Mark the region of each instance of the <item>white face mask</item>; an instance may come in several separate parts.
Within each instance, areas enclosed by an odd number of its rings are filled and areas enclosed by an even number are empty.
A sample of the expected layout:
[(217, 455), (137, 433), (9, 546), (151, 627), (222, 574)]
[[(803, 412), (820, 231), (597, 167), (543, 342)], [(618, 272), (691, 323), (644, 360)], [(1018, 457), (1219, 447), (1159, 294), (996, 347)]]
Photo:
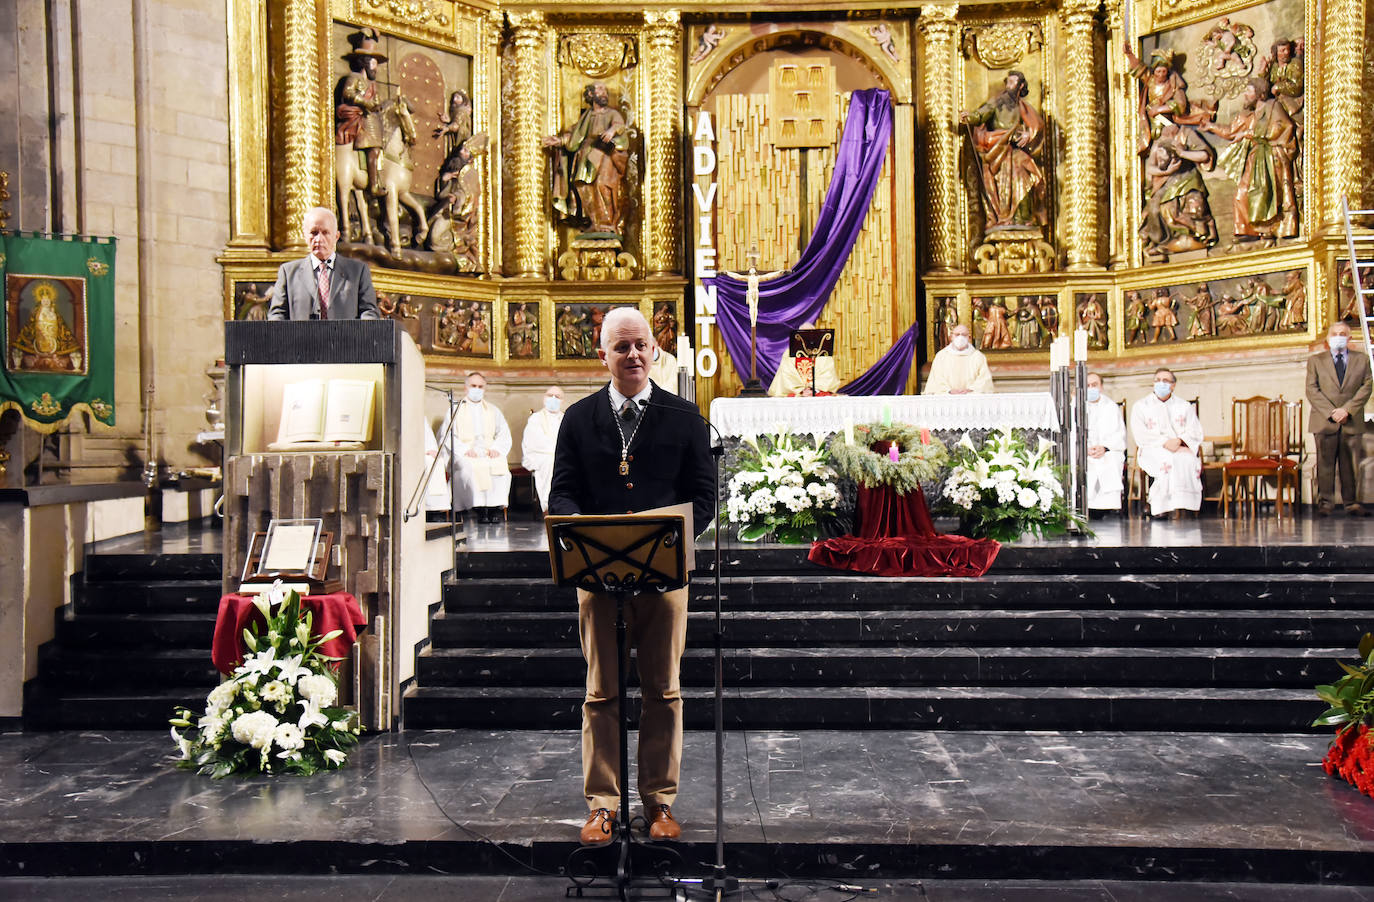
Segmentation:
[(547, 411), (551, 413), (558, 413), (561, 407), (561, 398), (554, 396), (546, 396), (544, 399), (544, 406)]
[(470, 386), (467, 391), (467, 398), (472, 404), (481, 403), (484, 395), (484, 389), (481, 387), (474, 387)]
[(953, 336), (951, 344), (957, 351), (962, 351), (968, 348), (970, 344), (970, 340), (968, 336), (959, 334), (954, 336)]
[(1099, 387), (1093, 386), (1088, 386), (1086, 389), (1086, 400), (1091, 403), (1096, 403), (1101, 398), (1101, 391)]
[(1345, 335), (1333, 335), (1328, 337), (1327, 341), (1330, 348), (1334, 351), (1342, 351), (1346, 350), (1349, 341), (1349, 337)]
[(1163, 381), (1157, 381), (1154, 385), (1154, 394), (1161, 400), (1165, 400), (1171, 395), (1173, 387), (1171, 383)]

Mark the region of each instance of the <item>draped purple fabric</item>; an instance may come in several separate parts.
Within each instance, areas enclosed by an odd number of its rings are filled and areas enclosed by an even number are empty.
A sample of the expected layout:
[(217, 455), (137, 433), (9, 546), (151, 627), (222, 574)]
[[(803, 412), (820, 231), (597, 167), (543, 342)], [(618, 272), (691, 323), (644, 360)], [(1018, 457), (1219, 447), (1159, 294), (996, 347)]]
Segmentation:
[[(867, 89), (853, 92), (830, 184), (811, 238), (794, 268), (783, 276), (760, 283), (758, 325), (758, 374), (765, 387), (772, 381), (792, 331), (819, 316), (845, 266), (864, 221), (888, 150), (893, 118), (890, 94), (883, 89)], [(702, 281), (703, 286), (716, 285), (718, 299), (717, 324), (738, 374), (750, 373), (750, 324), (745, 282), (722, 274)]]
[(839, 389), (839, 395), (898, 395), (903, 393), (911, 367), (918, 335), (918, 324), (913, 324), (876, 363), (856, 379)]

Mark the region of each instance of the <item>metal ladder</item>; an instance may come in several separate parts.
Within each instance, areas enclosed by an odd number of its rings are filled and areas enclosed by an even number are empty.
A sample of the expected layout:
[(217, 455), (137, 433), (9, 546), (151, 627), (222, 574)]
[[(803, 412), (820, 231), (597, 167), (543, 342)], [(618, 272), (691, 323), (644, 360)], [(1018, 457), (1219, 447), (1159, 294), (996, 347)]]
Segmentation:
[[(1365, 287), (1365, 276), (1374, 272), (1374, 259), (1368, 258), (1362, 261), (1358, 258), (1352, 219), (1364, 220), (1366, 227), (1374, 225), (1374, 209), (1350, 210), (1347, 196), (1342, 196), (1341, 205), (1352, 283), (1352, 289), (1359, 304), (1359, 317), (1365, 350), (1370, 359), (1371, 371), (1374, 371), (1374, 350), (1370, 338), (1371, 324), (1374, 320), (1367, 299), (1374, 295), (1374, 287)], [(1343, 314), (1344, 310), (1337, 310), (1338, 318)], [(1374, 254), (1374, 246), (1368, 251)], [(1337, 290), (1338, 299), (1340, 294), (1338, 283)]]

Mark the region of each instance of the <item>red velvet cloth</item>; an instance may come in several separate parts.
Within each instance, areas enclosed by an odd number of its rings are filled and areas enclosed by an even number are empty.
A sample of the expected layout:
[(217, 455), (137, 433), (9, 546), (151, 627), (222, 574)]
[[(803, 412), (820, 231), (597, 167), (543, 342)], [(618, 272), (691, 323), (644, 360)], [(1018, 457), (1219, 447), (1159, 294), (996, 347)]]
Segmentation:
[[(315, 636), (323, 635), (337, 629), (342, 631), (341, 635), (321, 645), (321, 652), (332, 657), (346, 657), (355, 642), (359, 631), (366, 626), (367, 621), (354, 596), (344, 591), (325, 595), (309, 595), (301, 597), (301, 607), (313, 613), (312, 625)], [(242, 661), (244, 650), (242, 644), (243, 631), (253, 622), (260, 626), (265, 622), (250, 595), (229, 594), (221, 597), (212, 645), (212, 659), (219, 672), (229, 675)]]
[(859, 485), (856, 517), (857, 535), (847, 535), (814, 543), (809, 554), (809, 560), (824, 566), (884, 576), (981, 576), (990, 568), (1001, 544), (991, 539), (977, 539), (936, 533), (923, 493), (919, 487), (913, 492), (901, 495), (888, 485), (870, 489)]

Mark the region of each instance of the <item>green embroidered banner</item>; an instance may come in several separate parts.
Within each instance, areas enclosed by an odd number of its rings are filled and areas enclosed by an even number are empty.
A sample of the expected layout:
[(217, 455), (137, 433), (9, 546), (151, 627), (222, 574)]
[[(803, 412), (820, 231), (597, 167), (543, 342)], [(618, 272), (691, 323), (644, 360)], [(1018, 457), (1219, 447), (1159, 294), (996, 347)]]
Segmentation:
[(84, 410), (105, 426), (114, 426), (114, 239), (42, 236), (38, 234), (0, 233), (0, 276), (5, 300), (3, 365), (0, 369), (0, 410), (17, 409), (29, 426), (49, 434), (64, 426), (73, 414)]

